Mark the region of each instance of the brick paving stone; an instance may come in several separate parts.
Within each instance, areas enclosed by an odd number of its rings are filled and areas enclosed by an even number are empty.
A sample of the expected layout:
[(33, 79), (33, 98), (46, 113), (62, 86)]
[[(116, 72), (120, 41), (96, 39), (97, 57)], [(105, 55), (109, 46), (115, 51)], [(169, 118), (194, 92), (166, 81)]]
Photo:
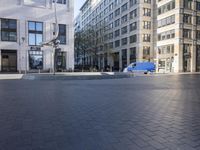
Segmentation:
[(48, 81), (4, 80), (0, 80), (0, 149), (3, 150), (96, 150), (200, 150), (200, 81), (200, 75), (178, 75), (176, 76), (137, 77), (129, 79), (80, 81)]

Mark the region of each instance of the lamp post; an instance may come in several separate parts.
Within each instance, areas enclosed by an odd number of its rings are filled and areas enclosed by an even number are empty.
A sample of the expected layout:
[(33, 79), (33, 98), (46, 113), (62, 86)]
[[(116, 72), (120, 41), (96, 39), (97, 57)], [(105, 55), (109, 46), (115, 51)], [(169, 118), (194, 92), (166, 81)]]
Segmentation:
[[(20, 42), (21, 49), (19, 53), (20, 54), (19, 59), (20, 57), (19, 62), (20, 60), (19, 64), (20, 62), (20, 71), (19, 71), (21, 75), (22, 71), (22, 64), (24, 56), (22, 54), (23, 48), (24, 50), (25, 37), (23, 37), (21, 38), (22, 42)], [(26, 65), (26, 62), (25, 63)], [(26, 69), (25, 68), (25, 70), (26, 70)]]

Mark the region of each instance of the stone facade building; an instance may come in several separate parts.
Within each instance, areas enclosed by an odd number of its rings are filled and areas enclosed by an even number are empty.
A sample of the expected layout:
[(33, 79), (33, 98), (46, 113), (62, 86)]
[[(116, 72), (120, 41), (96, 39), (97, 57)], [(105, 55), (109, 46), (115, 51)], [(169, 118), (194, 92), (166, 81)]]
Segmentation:
[[(54, 1), (50, 0), (1, 0), (0, 3), (0, 71), (4, 72), (29, 71), (48, 70), (46, 71), (52, 70), (53, 66), (53, 48), (47, 46), (39, 48), (40, 43), (52, 39), (55, 29)], [(61, 67), (61, 68), (66, 70), (74, 68), (74, 38), (73, 15), (73, 0), (57, 0), (57, 12), (59, 28), (59, 34), (58, 38), (60, 41), (60, 45), (61, 51), (58, 57), (57, 67)]]
[[(153, 3), (149, 0), (140, 1), (134, 0), (87, 0), (83, 6), (82, 6), (80, 15), (81, 17), (81, 29), (84, 30), (89, 26), (97, 25), (97, 30), (99, 26), (104, 26), (103, 32), (101, 27), (99, 30), (99, 36), (103, 36), (100, 38), (100, 42), (98, 50), (99, 58), (98, 60), (99, 68), (103, 68), (107, 65), (111, 66), (115, 70), (121, 70), (125, 67), (132, 62), (137, 61), (153, 61), (154, 52), (153, 47), (154, 39), (152, 35), (153, 33), (153, 11)], [(90, 64), (92, 59), (86, 57), (87, 61), (86, 62)]]
[[(132, 62), (139, 61), (150, 61), (155, 63), (157, 68), (157, 72), (193, 72), (200, 71), (200, 0), (87, 0), (81, 9), (81, 29), (84, 30), (92, 24), (106, 24), (106, 30), (104, 31), (102, 36), (103, 44), (99, 46), (99, 67), (104, 66), (108, 64), (117, 70), (121, 70), (126, 66)], [(109, 54), (105, 51), (105, 47), (109, 47)]]

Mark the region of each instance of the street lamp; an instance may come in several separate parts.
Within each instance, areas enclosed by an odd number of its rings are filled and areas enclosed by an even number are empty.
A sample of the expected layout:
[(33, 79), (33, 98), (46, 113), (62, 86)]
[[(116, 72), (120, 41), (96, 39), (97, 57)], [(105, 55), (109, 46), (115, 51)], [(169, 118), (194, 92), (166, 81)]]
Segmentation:
[[(21, 75), (22, 71), (22, 64), (24, 56), (22, 54), (23, 48), (24, 50), (25, 37), (22, 37), (21, 40), (23, 42), (20, 42), (20, 47), (21, 49), (19, 53), (19, 58), (20, 70), (19, 72)], [(25, 62), (25, 64), (26, 64), (26, 63)]]

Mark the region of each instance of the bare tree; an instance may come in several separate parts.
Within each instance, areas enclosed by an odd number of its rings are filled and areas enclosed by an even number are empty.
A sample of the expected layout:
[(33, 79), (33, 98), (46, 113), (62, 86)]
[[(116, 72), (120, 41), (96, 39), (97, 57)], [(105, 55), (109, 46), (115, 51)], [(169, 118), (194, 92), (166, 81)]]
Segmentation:
[(75, 34), (75, 50), (76, 58), (81, 57), (83, 58), (83, 65), (85, 65), (85, 60), (86, 56), (89, 56), (93, 58), (93, 62), (91, 67), (96, 67), (98, 66), (98, 62), (99, 52), (104, 52), (104, 33), (105, 25), (103, 24), (99, 25), (101, 26), (95, 25), (91, 25), (87, 26), (87, 28), (83, 30), (76, 33)]

